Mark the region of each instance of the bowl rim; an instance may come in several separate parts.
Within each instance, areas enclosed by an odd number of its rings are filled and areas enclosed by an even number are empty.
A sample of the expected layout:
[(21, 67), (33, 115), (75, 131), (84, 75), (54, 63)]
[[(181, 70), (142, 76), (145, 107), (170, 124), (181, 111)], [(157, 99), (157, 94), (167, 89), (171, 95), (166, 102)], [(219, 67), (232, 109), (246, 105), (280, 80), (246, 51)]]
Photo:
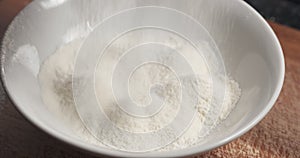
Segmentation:
[(272, 96), (268, 103), (260, 113), (250, 122), (246, 126), (235, 133), (227, 137), (221, 139), (220, 141), (212, 143), (205, 147), (200, 149), (196, 146), (188, 148), (171, 151), (142, 153), (133, 153), (120, 151), (116, 151), (111, 149), (102, 148), (95, 145), (85, 143), (82, 141), (73, 138), (45, 125), (39, 120), (33, 117), (24, 110), (21, 105), (16, 104), (13, 96), (9, 91), (7, 87), (7, 81), (5, 76), (4, 65), (4, 58), (3, 45), (9, 31), (13, 24), (16, 20), (15, 19), (21, 15), (21, 13), (29, 9), (33, 5), (38, 1), (33, 1), (26, 5), (22, 11), (18, 13), (8, 27), (5, 33), (1, 42), (0, 53), (1, 59), (0, 63), (1, 69), (1, 81), (3, 88), (7, 95), (9, 99), (20, 114), (23, 115), (26, 120), (39, 129), (51, 136), (61, 141), (84, 151), (86, 151), (94, 155), (100, 155), (120, 157), (176, 157), (191, 156), (197, 154), (206, 152), (221, 146), (230, 142), (238, 138), (247, 132), (262, 120), (271, 109), (275, 103), (280, 93), (283, 86), (285, 73), (285, 64), (283, 52), (279, 41), (275, 33), (271, 27), (263, 17), (253, 8), (249, 4), (245, 2), (240, 0), (236, 0), (236, 4), (237, 3), (244, 6), (256, 16), (256, 17), (264, 26), (267, 30), (268, 34), (273, 38), (276, 46), (276, 50), (275, 54), (279, 57), (280, 61), (279, 66), (279, 78)]

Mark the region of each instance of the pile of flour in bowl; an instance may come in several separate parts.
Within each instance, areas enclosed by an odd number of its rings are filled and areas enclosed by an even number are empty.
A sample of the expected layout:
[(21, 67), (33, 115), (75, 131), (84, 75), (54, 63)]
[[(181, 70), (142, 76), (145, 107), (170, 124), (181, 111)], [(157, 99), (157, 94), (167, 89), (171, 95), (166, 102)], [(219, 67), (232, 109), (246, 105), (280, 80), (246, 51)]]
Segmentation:
[[(180, 83), (173, 74), (173, 72), (163, 67), (155, 65), (147, 65), (132, 75), (129, 84), (133, 86), (130, 93), (133, 100), (141, 105), (149, 103), (151, 99), (148, 95), (149, 90), (149, 86), (159, 80), (163, 80), (162, 88), (155, 92), (158, 97), (165, 98), (166, 108), (160, 112), (164, 113), (158, 117), (152, 117), (147, 120), (142, 121), (138, 121), (133, 118), (129, 117), (118, 111), (119, 109), (109, 109), (111, 106), (107, 104), (103, 108), (109, 111), (107, 117), (117, 126), (127, 131), (138, 132), (143, 132), (152, 131), (162, 128), (172, 121), (176, 115), (180, 107), (180, 84), (188, 87), (199, 95), (194, 97), (198, 98), (197, 103), (194, 107), (196, 110), (196, 114), (189, 127), (181, 136), (168, 145), (164, 146), (158, 150), (163, 151), (186, 148), (194, 145), (200, 142), (208, 135), (210, 131), (229, 115), (239, 100), (241, 93), (238, 83), (226, 75), (214, 76), (219, 80), (216, 82), (225, 83), (224, 100), (222, 106), (212, 103), (212, 88), (213, 84), (211, 80), (210, 76), (201, 75), (200, 77), (187, 76), (180, 76), (184, 82)], [(74, 101), (72, 87), (72, 76), (74, 69), (74, 63), (76, 59), (76, 54), (82, 43), (84, 35), (77, 38), (66, 36), (66, 42), (44, 61), (38, 76), (42, 94), (43, 101), (51, 112), (64, 124), (66, 128), (74, 132), (76, 136), (80, 139), (93, 144), (110, 148), (106, 144), (95, 138), (84, 125), (77, 112)], [(110, 144), (120, 144), (115, 146), (115, 149), (126, 150), (126, 146), (132, 144), (130, 140), (119, 138), (115, 135), (107, 135)], [(198, 66), (195, 61), (194, 65), (199, 74), (206, 73), (208, 68), (204, 65)], [(106, 86), (96, 86), (97, 95), (101, 95), (107, 91)], [(109, 58), (108, 63), (118, 61), (118, 56), (112, 54)], [(210, 109), (219, 109), (218, 113), (211, 112)], [(168, 59), (161, 59), (162, 62), (172, 59), (172, 55)], [(106, 72), (101, 72), (99, 76), (107, 74)], [(182, 46), (176, 42), (177, 48)], [(192, 56), (186, 58), (194, 58)]]

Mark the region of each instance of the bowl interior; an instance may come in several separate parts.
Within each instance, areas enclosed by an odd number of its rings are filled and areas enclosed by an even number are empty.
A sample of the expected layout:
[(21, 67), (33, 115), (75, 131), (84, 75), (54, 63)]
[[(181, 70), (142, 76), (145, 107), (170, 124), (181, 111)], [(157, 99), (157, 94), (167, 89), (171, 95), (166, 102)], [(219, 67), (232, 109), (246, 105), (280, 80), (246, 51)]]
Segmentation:
[(236, 107), (225, 121), (221, 124), (200, 144), (194, 147), (174, 152), (159, 153), (155, 152), (143, 156), (185, 155), (202, 152), (225, 143), (242, 134), (248, 130), (261, 120), (264, 115), (269, 111), (279, 94), (283, 81), (284, 67), (283, 58), (280, 46), (277, 39), (271, 29), (266, 23), (255, 11), (242, 1), (235, 0), (231, 1), (212, 0), (208, 1), (204, 0), (189, 0), (189, 2), (177, 0), (164, 0), (160, 1), (152, 0), (145, 1), (139, 0), (131, 0), (126, 2), (115, 0), (92, 0), (88, 3), (83, 0), (71, 0), (59, 5), (47, 5), (35, 0), (21, 12), (15, 19), (8, 30), (3, 41), (2, 56), (2, 74), (6, 88), (11, 98), (18, 108), (26, 117), (45, 131), (67, 142), (98, 154), (102, 153), (106, 154), (117, 155), (121, 153), (98, 147), (77, 139), (72, 131), (66, 128), (58, 119), (54, 117), (44, 105), (40, 95), (40, 90), (38, 81), (35, 75), (22, 65), (12, 62), (14, 55), (19, 48), (24, 45), (31, 45), (36, 47), (38, 54), (40, 64), (63, 43), (63, 37), (69, 28), (78, 25), (84, 24), (88, 21), (91, 26), (98, 24), (106, 17), (125, 9), (140, 6), (160, 6), (177, 9), (190, 15), (197, 20), (206, 28), (213, 38), (218, 46), (223, 58), (227, 73), (239, 82), (242, 91), (242, 95)]

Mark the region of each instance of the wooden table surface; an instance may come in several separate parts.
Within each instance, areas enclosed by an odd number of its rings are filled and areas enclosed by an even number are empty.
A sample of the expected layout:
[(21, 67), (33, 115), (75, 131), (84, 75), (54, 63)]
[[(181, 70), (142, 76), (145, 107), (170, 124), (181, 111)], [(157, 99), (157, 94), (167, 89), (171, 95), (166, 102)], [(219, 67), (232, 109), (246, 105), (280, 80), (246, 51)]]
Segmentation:
[[(279, 157), (300, 157), (300, 31), (295, 30), (278, 24), (270, 23), (277, 35), (282, 45), (286, 61), (286, 74), (284, 86), (280, 96), (277, 102), (269, 114), (257, 125), (250, 131), (241, 137), (226, 145), (214, 150), (195, 157)], [(60, 157), (83, 158), (92, 158), (92, 156), (68, 145), (44, 133), (29, 123), (14, 107), (7, 97), (0, 85), (0, 158), (56, 158)], [(14, 17), (30, 0), (0, 0), (0, 38), (1, 40), (7, 27)]]

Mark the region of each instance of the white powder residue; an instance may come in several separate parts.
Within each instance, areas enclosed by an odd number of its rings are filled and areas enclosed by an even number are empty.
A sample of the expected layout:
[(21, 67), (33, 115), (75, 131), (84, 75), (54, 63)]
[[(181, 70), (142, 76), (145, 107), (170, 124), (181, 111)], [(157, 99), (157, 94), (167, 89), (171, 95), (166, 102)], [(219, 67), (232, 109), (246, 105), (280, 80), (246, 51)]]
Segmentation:
[(83, 38), (87, 36), (92, 30), (91, 26), (90, 25), (88, 21), (86, 24), (77, 25), (67, 30), (66, 34), (62, 37), (64, 42), (64, 43), (68, 43), (79, 38)]
[[(149, 97), (149, 87), (159, 81), (163, 83), (161, 89), (155, 91), (155, 95), (165, 99), (165, 103), (164, 107), (157, 116), (151, 117), (140, 121), (122, 113), (120, 109), (112, 108), (111, 104), (116, 104), (112, 99), (106, 82), (100, 83), (96, 87), (96, 93), (102, 97), (104, 102), (103, 109), (111, 121), (117, 126), (127, 131), (138, 132), (146, 132), (158, 130), (169, 124), (176, 115), (180, 107), (180, 84), (189, 88), (191, 92), (197, 91), (198, 96), (189, 96), (197, 98), (196, 111), (196, 116), (192, 121), (190, 127), (176, 140), (172, 143), (160, 149), (162, 151), (185, 148), (196, 144), (202, 140), (211, 130), (229, 115), (239, 99), (241, 92), (238, 83), (226, 76), (216, 76), (216, 85), (224, 83), (225, 85), (224, 101), (221, 109), (219, 105), (213, 104), (212, 90), (213, 84), (209, 76), (203, 75), (203, 72), (208, 72), (205, 66), (199, 66), (195, 60), (193, 66), (198, 68), (195, 76), (178, 76), (182, 79), (183, 83), (179, 83), (179, 80), (174, 76), (173, 72), (164, 67), (157, 65), (146, 65), (137, 70), (132, 75), (128, 84), (133, 88), (129, 90), (130, 95), (135, 102), (141, 105), (149, 103), (151, 99)], [(65, 126), (73, 131), (80, 139), (96, 145), (108, 147), (91, 135), (82, 122), (76, 110), (72, 90), (72, 76), (76, 54), (82, 42), (82, 33), (86, 35), (87, 31), (80, 31), (80, 27), (76, 27), (68, 32), (65, 39), (70, 43), (64, 45), (51, 55), (44, 63), (39, 74), (39, 78), (43, 100), (50, 110), (63, 122)], [(110, 144), (115, 144), (117, 148), (125, 150), (127, 146), (135, 145), (131, 140), (120, 138), (111, 131), (109, 137)], [(104, 65), (108, 66), (117, 61), (120, 54), (112, 52), (105, 59)], [(109, 73), (109, 69), (98, 69), (97, 78), (106, 78)], [(171, 60), (172, 56), (167, 59), (161, 59), (162, 63)], [(210, 109), (218, 109), (219, 113), (210, 112)], [(192, 60), (197, 58), (191, 56), (185, 56)], [(75, 30), (79, 30), (78, 35)], [(210, 123), (215, 120), (215, 124)]]
[(41, 70), (38, 76), (39, 82), (41, 87), (42, 97), (48, 109), (62, 121), (66, 128), (69, 129), (75, 133), (75, 135), (81, 139), (94, 144), (101, 145), (86, 129), (82, 123), (76, 111), (75, 106), (73, 101), (72, 84), (72, 74), (74, 65), (73, 62), (75, 58), (76, 53), (79, 48), (82, 41), (80, 40), (76, 40), (60, 48), (43, 63)]
[(13, 57), (12, 62), (19, 63), (26, 67), (36, 78), (39, 72), (40, 64), (40, 62), (38, 53), (37, 48), (31, 45), (27, 44), (28, 45), (24, 45), (18, 48), (17, 52), (15, 53)]
[(63, 4), (64, 3), (68, 1), (69, 0), (41, 0), (40, 5), (45, 9), (50, 9), (58, 6)]

